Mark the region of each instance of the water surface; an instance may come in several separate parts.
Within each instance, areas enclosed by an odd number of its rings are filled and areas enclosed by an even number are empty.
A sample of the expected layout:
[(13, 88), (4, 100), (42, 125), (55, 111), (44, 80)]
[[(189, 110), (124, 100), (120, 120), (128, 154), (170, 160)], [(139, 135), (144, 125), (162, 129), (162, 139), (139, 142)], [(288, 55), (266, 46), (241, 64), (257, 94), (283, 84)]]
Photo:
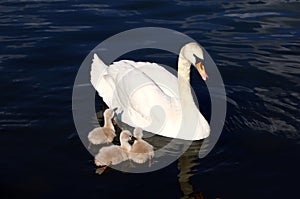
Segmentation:
[[(11, 1), (0, 2), (0, 69), (1, 75), (0, 84), (1, 90), (0, 127), (1, 168), (0, 175), (1, 195), (8, 197), (26, 196), (51, 197), (66, 196), (70, 197), (135, 198), (191, 198), (202, 194), (206, 198), (286, 198), (297, 197), (300, 164), (299, 155), (299, 138), (300, 116), (299, 111), (300, 91), (300, 3), (296, 1), (273, 0), (197, 1), (127, 1), (101, 3), (97, 1), (33, 0)], [(209, 53), (216, 63), (222, 75), (226, 87), (228, 107), (227, 117), (221, 138), (213, 151), (205, 159), (198, 159), (194, 152), (200, 144), (195, 142), (187, 153), (171, 165), (159, 171), (138, 175), (109, 170), (101, 176), (94, 174), (93, 158), (83, 146), (76, 133), (72, 118), (71, 102), (72, 88), (77, 71), (85, 57), (98, 43), (115, 34), (125, 30), (145, 26), (153, 26), (173, 29), (184, 33), (198, 41)], [(200, 107), (205, 117), (210, 118), (210, 103), (205, 85), (195, 72), (192, 76), (191, 83), (197, 95)], [(176, 66), (176, 56), (166, 53), (149, 51), (128, 54), (128, 58), (160, 62), (172, 66)]]

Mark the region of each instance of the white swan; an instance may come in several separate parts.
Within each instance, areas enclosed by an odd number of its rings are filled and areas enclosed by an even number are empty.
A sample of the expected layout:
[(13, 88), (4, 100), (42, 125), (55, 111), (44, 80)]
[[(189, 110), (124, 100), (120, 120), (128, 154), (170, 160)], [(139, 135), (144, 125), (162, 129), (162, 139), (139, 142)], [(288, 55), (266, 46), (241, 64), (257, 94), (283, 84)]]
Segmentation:
[(127, 130), (125, 130), (121, 132), (120, 137), (121, 146), (115, 145), (108, 146), (106, 147), (102, 147), (99, 151), (99, 152), (95, 157), (95, 164), (98, 166), (105, 166), (99, 169), (98, 169), (97, 173), (101, 174), (109, 165), (116, 165), (124, 161), (128, 160), (128, 153), (131, 149), (131, 145), (127, 142), (132, 139), (132, 134)]
[(140, 128), (135, 128), (134, 131), (134, 136), (136, 139), (133, 144), (129, 153), (129, 159), (134, 161), (135, 162), (140, 164), (145, 163), (148, 159), (149, 161), (149, 167), (150, 165), (151, 160), (154, 156), (154, 153), (153, 146), (151, 145), (147, 142), (142, 139), (143, 135), (143, 130)]
[[(196, 68), (204, 81), (207, 77), (203, 62), (204, 58), (202, 48), (196, 43), (192, 42), (183, 46), (180, 52), (178, 62), (178, 79), (174, 75), (158, 64), (146, 62), (137, 62), (126, 60), (115, 62), (109, 66), (105, 65), (95, 53), (91, 69), (91, 82), (94, 87), (107, 105), (111, 108), (117, 108), (117, 114), (120, 115), (119, 119), (123, 122), (131, 126), (139, 126), (145, 130), (153, 133), (168, 137), (189, 140), (198, 140), (208, 137), (210, 133), (210, 128), (207, 122), (196, 106), (193, 99), (190, 86), (190, 67), (192, 63)], [(162, 108), (160, 110), (154, 107)]]
[[(113, 125), (111, 120), (112, 120), (114, 115), (114, 111), (111, 109), (106, 109), (103, 114), (104, 118), (104, 126), (102, 127), (98, 127), (89, 132), (88, 137), (89, 142), (96, 145), (99, 144), (107, 143), (111, 143), (116, 135), (115, 133), (115, 129)], [(90, 148), (90, 145), (89, 146)]]

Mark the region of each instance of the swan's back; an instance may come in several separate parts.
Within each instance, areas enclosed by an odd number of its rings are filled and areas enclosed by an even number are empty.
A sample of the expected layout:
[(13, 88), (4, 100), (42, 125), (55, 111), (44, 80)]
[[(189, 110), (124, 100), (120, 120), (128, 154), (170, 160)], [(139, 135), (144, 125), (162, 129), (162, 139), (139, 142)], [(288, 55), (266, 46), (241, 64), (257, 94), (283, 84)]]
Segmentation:
[(110, 128), (105, 127), (103, 128), (104, 132), (105, 136), (106, 136), (107, 142), (112, 142), (115, 136), (116, 136), (115, 131)]
[(130, 159), (137, 163), (144, 163), (148, 160), (152, 159), (154, 156), (153, 146), (146, 142), (146, 141), (139, 139), (140, 140), (136, 140), (132, 146), (132, 148), (129, 154), (129, 159)]
[(132, 146), (131, 152), (136, 153), (147, 153), (153, 151), (153, 146), (149, 144), (149, 143), (143, 140), (136, 140)]
[(99, 144), (108, 143), (112, 142), (114, 138), (116, 135), (114, 131), (110, 128), (106, 127), (98, 127), (94, 129), (88, 134), (88, 139), (91, 143), (96, 145)]
[(103, 147), (99, 150), (99, 152), (95, 157), (95, 164), (98, 166), (111, 165), (109, 164), (115, 165), (127, 160), (128, 159), (128, 155), (127, 154), (120, 146), (112, 145), (113, 146)]

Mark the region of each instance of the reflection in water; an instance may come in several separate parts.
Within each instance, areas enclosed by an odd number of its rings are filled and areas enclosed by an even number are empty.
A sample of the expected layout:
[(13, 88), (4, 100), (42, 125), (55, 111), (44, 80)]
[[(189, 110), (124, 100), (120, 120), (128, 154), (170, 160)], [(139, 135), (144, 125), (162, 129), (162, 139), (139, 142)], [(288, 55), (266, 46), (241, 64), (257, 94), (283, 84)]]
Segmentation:
[(186, 199), (192, 197), (190, 196), (195, 196), (195, 193), (192, 184), (190, 183), (190, 179), (193, 175), (192, 168), (197, 165), (196, 161), (198, 158), (199, 153), (201, 145), (201, 142), (196, 141), (192, 143), (192, 144), (189, 148), (178, 160), (178, 170), (179, 168), (178, 180), (182, 191), (184, 195), (181, 199)]

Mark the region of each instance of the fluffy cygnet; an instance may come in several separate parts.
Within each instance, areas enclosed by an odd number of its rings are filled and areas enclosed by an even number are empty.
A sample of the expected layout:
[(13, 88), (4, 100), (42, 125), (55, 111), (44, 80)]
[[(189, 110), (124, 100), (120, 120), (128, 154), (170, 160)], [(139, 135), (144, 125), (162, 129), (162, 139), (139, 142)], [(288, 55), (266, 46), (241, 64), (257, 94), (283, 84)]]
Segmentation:
[(115, 129), (113, 125), (111, 120), (112, 120), (114, 115), (114, 111), (111, 109), (106, 109), (104, 112), (104, 126), (102, 127), (98, 127), (94, 129), (88, 134), (88, 138), (89, 142), (96, 145), (99, 144), (107, 143), (111, 143), (116, 135), (115, 133)]
[(133, 144), (131, 148), (131, 150), (129, 154), (129, 159), (133, 160), (135, 162), (140, 164), (145, 163), (148, 159), (149, 161), (149, 167), (151, 163), (150, 162), (153, 157), (154, 157), (154, 153), (153, 146), (151, 145), (147, 142), (142, 139), (143, 135), (143, 132), (141, 128), (135, 128), (134, 131), (134, 136), (136, 139)]
[(102, 147), (99, 151), (99, 152), (95, 157), (95, 164), (98, 166), (105, 166), (101, 169), (100, 173), (98, 169), (98, 172), (96, 172), (101, 174), (104, 171), (107, 166), (111, 165), (115, 165), (120, 163), (126, 160), (128, 160), (128, 153), (131, 149), (131, 146), (128, 141), (132, 139), (132, 135), (129, 131), (125, 130), (121, 132), (120, 137), (121, 146), (115, 145), (104, 147)]

